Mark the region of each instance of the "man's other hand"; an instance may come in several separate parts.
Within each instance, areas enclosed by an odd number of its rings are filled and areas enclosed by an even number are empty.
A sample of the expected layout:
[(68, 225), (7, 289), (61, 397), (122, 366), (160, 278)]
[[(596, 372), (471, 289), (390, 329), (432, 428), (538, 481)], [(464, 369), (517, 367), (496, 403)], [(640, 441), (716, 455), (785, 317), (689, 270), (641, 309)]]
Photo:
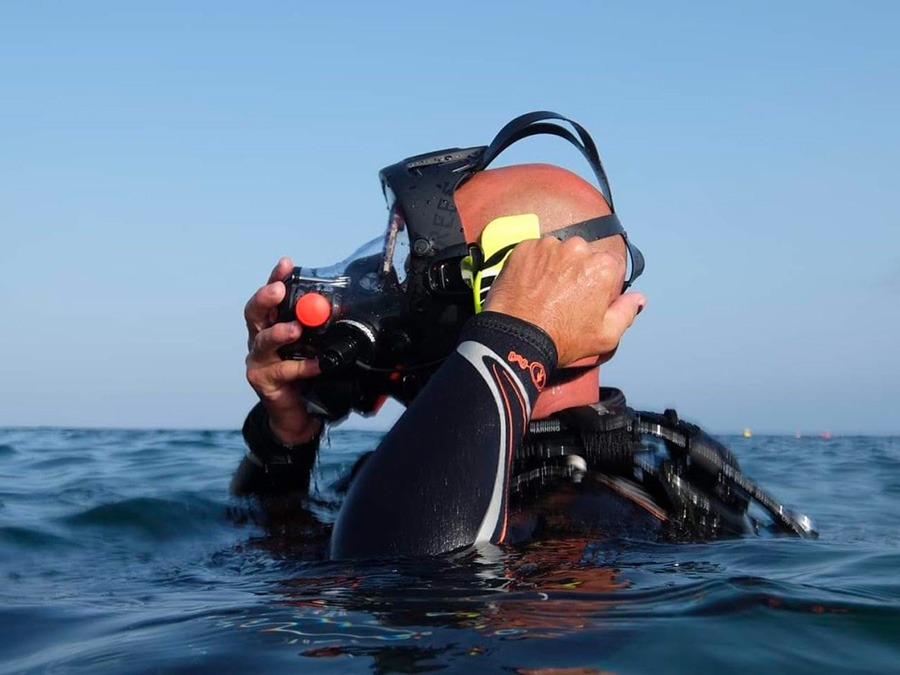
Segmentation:
[(305, 443), (319, 432), (322, 423), (308, 413), (303, 395), (305, 381), (319, 374), (318, 362), (314, 360), (282, 360), (278, 353), (279, 348), (300, 339), (302, 328), (298, 321), (276, 323), (278, 306), (284, 298), (286, 291), (283, 280), (293, 268), (292, 259), (285, 257), (280, 259), (270, 275), (267, 284), (258, 289), (246, 304), (244, 312), (248, 333), (248, 355), (246, 359), (246, 378), (267, 410), (272, 431), (284, 444), (291, 445)]
[(566, 366), (588, 357), (598, 358), (601, 363), (612, 357), (622, 337), (646, 302), (641, 293), (621, 293), (626, 267), (625, 256), (608, 250), (600, 241), (590, 244), (578, 237), (561, 242), (551, 237), (537, 239), (524, 241), (516, 246), (491, 288), (485, 303), (485, 309), (513, 316), (537, 325), (550, 335), (558, 349), (558, 366)]

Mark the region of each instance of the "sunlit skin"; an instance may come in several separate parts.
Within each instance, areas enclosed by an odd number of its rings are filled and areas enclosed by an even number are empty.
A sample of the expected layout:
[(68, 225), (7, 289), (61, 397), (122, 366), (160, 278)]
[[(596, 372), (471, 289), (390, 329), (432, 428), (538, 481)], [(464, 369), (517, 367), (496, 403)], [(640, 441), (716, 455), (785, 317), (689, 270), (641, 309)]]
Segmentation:
[[(560, 366), (598, 364), (571, 382), (547, 388), (537, 400), (532, 417), (536, 420), (566, 408), (593, 403), (598, 400), (599, 366), (613, 355), (623, 335), (647, 300), (639, 293), (620, 294), (626, 269), (626, 251), (621, 237), (612, 237), (589, 244), (577, 237), (562, 243), (550, 237), (520, 243), (510, 256), (486, 299), (485, 309), (514, 316), (542, 328), (555, 342)], [(455, 199), (467, 240), (474, 243), (486, 225), (499, 216), (530, 213), (538, 214), (543, 233), (611, 212), (600, 191), (576, 175), (551, 165), (532, 164), (480, 171), (456, 192)], [(286, 444), (305, 443), (319, 432), (322, 422), (307, 413), (303, 397), (304, 382), (320, 373), (315, 361), (282, 361), (277, 349), (300, 338), (302, 330), (299, 322), (275, 323), (276, 309), (286, 293), (282, 279), (294, 268), (290, 257), (279, 260), (266, 283), (249, 300), (244, 310), (248, 331), (247, 378), (268, 412), (272, 431)]]

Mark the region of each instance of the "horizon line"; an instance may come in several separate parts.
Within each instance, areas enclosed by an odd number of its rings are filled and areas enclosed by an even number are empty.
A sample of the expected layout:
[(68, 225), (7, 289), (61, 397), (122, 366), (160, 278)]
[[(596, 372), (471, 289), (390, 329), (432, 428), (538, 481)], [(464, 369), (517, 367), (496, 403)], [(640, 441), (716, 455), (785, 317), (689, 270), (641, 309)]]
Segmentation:
[[(90, 425), (78, 426), (49, 424), (47, 425), (0, 425), (0, 431), (28, 431), (43, 430), (88, 431), (182, 431), (205, 432), (241, 432), (241, 427), (211, 427), (163, 426), (100, 426)], [(798, 437), (797, 431), (772, 431), (752, 432), (751, 438), (744, 438), (742, 431), (726, 432), (704, 429), (708, 433), (715, 436), (736, 437), (746, 441), (758, 437), (795, 437), (799, 440), (807, 438), (825, 440), (823, 434), (828, 433), (831, 439), (842, 437), (876, 437), (881, 438), (900, 437), (900, 431), (886, 432), (825, 431), (817, 432), (801, 432)], [(380, 433), (386, 433), (391, 428), (378, 429), (340, 425), (329, 427), (329, 431), (346, 431)]]

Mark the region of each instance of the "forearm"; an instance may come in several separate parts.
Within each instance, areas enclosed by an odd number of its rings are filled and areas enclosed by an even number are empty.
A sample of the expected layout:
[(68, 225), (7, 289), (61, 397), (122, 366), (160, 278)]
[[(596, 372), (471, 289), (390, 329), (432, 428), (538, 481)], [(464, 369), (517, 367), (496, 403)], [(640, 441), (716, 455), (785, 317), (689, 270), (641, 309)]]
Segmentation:
[(352, 485), (336, 524), (331, 553), (338, 558), (404, 554), (434, 554), (485, 541), (501, 542), (505, 538), (509, 467), (515, 448), (521, 443), (538, 393), (556, 364), (556, 351), (551, 339), (535, 325), (488, 311), (472, 319), (463, 330), (460, 343), (386, 437)]
[(231, 485), (231, 493), (238, 495), (268, 495), (308, 491), (311, 473), (315, 462), (319, 443), (318, 433), (310, 442), (292, 447), (281, 443), (271, 431), (267, 414), (261, 404), (257, 404), (249, 413), (242, 428), (242, 432), (248, 451), (235, 472)]

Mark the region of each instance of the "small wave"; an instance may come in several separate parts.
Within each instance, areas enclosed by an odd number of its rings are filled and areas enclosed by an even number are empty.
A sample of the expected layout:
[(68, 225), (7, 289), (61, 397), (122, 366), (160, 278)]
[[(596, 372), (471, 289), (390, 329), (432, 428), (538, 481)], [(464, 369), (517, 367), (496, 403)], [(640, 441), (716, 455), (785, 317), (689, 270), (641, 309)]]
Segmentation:
[(224, 504), (188, 495), (181, 499), (133, 498), (99, 505), (64, 518), (62, 522), (71, 527), (81, 529), (100, 529), (120, 532), (124, 530), (153, 539), (172, 539), (192, 533), (206, 531), (211, 524), (225, 521), (226, 508)]
[(12, 546), (19, 548), (34, 549), (57, 548), (62, 545), (66, 545), (70, 542), (65, 538), (40, 530), (14, 526), (4, 526), (0, 528), (0, 544)]
[(88, 465), (95, 463), (95, 459), (84, 455), (68, 455), (70, 456), (50, 457), (34, 462), (31, 467), (32, 469), (44, 471), (59, 468)]
[(0, 444), (0, 458), (9, 457), (15, 455), (17, 451), (14, 446), (6, 444)]

